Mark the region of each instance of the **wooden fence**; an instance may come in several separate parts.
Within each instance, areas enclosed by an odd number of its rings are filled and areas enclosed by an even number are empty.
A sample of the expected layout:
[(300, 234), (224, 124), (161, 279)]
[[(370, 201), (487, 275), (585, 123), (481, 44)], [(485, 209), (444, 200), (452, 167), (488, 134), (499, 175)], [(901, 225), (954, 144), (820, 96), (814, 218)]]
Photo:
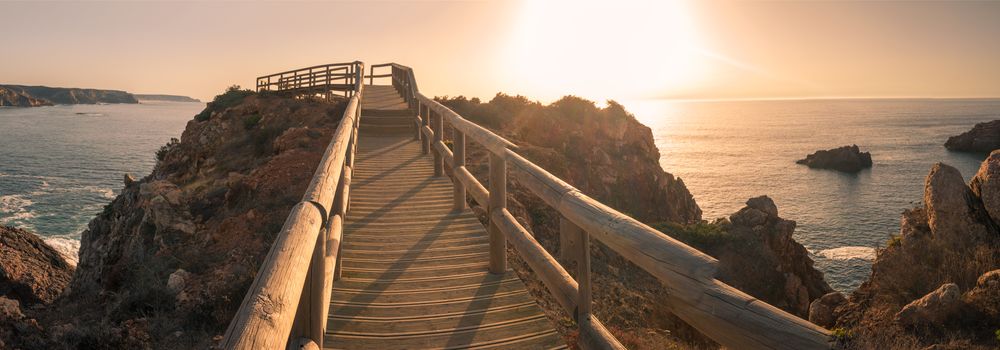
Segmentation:
[[(454, 187), (454, 207), (465, 208), (467, 195), (481, 205), (486, 205), (489, 217), (490, 272), (501, 273), (506, 269), (506, 243), (510, 242), (567, 313), (572, 314), (579, 328), (581, 348), (590, 349), (624, 349), (591, 312), (590, 239), (599, 241), (660, 280), (668, 295), (664, 302), (674, 314), (712, 339), (729, 348), (748, 349), (828, 349), (833, 345), (829, 331), (765, 303), (715, 279), (717, 260), (613, 209), (585, 195), (575, 188), (519, 155), (514, 144), (480, 126), (469, 121), (443, 105), (419, 92), (412, 69), (398, 64), (372, 65), (370, 84), (376, 78), (391, 77), (392, 84), (415, 110), (414, 137), (421, 140), (424, 153), (433, 153), (435, 175), (443, 175), (445, 165), (452, 170)], [(561, 214), (560, 239), (566, 257), (576, 262), (576, 279), (557, 262), (506, 209), (506, 178), (509, 168), (513, 169), (524, 186)], [(489, 189), (482, 185), (465, 167), (467, 137), (489, 151)], [(446, 121), (454, 131), (451, 150), (442, 140)], [(391, 67), (391, 73), (376, 75), (374, 68)]]
[(358, 91), (357, 87), (363, 85), (364, 64), (357, 62), (338, 63), (314, 66), (262, 76), (256, 79), (256, 88), (257, 92), (264, 91), (322, 92), (342, 91), (347, 96)]
[[(337, 88), (341, 81), (352, 82), (351, 95), (346, 110), (301, 202), (294, 206), (260, 268), (235, 317), (229, 325), (221, 345), (225, 349), (272, 349), (293, 348), (316, 349), (322, 347), (334, 277), (339, 273), (339, 253), (344, 221), (350, 198), (350, 186), (353, 169), (363, 92), (364, 63), (359, 62), (318, 66), (258, 78), (258, 90), (313, 88), (328, 92)], [(334, 71), (343, 71), (354, 76), (347, 78), (330, 73)]]

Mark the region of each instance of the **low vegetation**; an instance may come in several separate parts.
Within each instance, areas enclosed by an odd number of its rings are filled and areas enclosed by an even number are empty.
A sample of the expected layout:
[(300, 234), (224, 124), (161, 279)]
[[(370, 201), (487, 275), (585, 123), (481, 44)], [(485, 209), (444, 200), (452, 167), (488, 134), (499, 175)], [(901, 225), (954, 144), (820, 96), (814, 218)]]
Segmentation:
[(207, 120), (211, 117), (212, 113), (221, 112), (228, 108), (235, 106), (243, 101), (246, 97), (256, 94), (251, 90), (247, 89), (243, 89), (238, 85), (229, 86), (224, 93), (216, 96), (212, 101), (208, 103), (206, 109), (194, 117), (195, 120), (202, 122)]

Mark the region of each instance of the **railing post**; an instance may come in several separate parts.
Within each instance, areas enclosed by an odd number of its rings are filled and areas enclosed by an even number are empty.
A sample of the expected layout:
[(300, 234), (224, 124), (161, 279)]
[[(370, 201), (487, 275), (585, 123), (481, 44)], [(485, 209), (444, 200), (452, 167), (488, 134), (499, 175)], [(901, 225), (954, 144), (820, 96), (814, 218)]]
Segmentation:
[(444, 158), (442, 152), (437, 148), (439, 144), (443, 144), (443, 115), (431, 112), (430, 114), (435, 116), (431, 120), (433, 124), (433, 141), (431, 149), (434, 151), (434, 161), (433, 165), (434, 169), (434, 176), (439, 177), (443, 175)]
[(423, 133), (423, 129), (425, 126), (429, 126), (429, 120), (431, 116), (430, 114), (430, 110), (429, 106), (422, 106), (421, 114), (422, 118), (422, 125), (420, 129), (422, 136), (422, 140), (421, 144), (422, 148), (422, 154), (427, 155), (430, 149), (430, 141)]
[[(563, 216), (560, 216), (560, 221), (559, 225), (560, 233), (559, 239), (560, 247), (560, 256), (565, 263), (573, 262), (577, 256), (575, 246), (579, 245), (579, 232), (580, 228)], [(570, 266), (563, 266), (568, 268)]]
[(457, 128), (453, 127), (453, 142), (453, 161), (452, 178), (454, 193), (454, 210), (459, 211), (466, 208), (466, 190), (463, 183), (459, 181), (457, 175), (460, 169), (465, 166), (466, 162), (465, 155), (465, 148), (466, 144), (465, 139), (465, 135)]
[(590, 248), (589, 233), (567, 219), (563, 218), (561, 222), (561, 226), (565, 226), (567, 230), (573, 233), (575, 255), (573, 259), (577, 265), (576, 274), (575, 278), (578, 284), (577, 308), (576, 313), (577, 321), (587, 319), (591, 313), (592, 296), (591, 295)]
[(326, 283), (325, 278), (326, 268), (325, 249), (327, 244), (326, 239), (327, 234), (325, 228), (320, 230), (310, 265), (309, 292), (308, 304), (309, 312), (309, 324), (304, 335), (313, 341), (317, 344), (323, 344), (323, 338), (325, 331), (325, 321), (327, 317), (322, 306), (329, 301), (324, 299)]
[(421, 105), (418, 100), (416, 106), (418, 107), (414, 110), (411, 106), (411, 111), (414, 111), (415, 119), (414, 117), (413, 123), (415, 130), (414, 136), (414, 140), (419, 141), (421, 140), (421, 133), (420, 129), (422, 122), (420, 115)]
[[(489, 183), (489, 202), (488, 209), (489, 215), (492, 219), (494, 211), (506, 209), (506, 161), (499, 155), (490, 153), (490, 163)], [(506, 251), (506, 240), (502, 231), (491, 218), (489, 229), (490, 255), (489, 271), (494, 274), (504, 274), (507, 268)]]

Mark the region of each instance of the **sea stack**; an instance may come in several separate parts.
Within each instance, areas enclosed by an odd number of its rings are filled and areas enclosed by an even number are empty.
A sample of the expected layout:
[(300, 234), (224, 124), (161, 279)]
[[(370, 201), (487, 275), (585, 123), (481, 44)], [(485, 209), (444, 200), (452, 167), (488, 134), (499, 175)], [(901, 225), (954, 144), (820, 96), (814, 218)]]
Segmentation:
[(978, 123), (969, 131), (955, 136), (949, 137), (945, 144), (946, 149), (953, 151), (987, 153), (1000, 148), (1000, 119), (988, 122)]
[(855, 173), (863, 169), (871, 167), (873, 165), (870, 152), (860, 152), (858, 145), (850, 145), (828, 150), (821, 150), (809, 155), (804, 159), (799, 160), (795, 163), (806, 165), (811, 168), (830, 169), (844, 172)]

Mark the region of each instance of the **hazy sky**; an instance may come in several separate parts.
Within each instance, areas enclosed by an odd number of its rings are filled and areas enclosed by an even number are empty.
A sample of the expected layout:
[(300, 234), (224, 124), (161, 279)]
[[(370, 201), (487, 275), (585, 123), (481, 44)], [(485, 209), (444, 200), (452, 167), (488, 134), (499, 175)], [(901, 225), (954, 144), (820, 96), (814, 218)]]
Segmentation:
[(840, 96), (887, 96), (962, 97), (1000, 96), (1000, 1), (883, 2), (637, 1), (565, 1), (251, 2), (137, 2), (0, 2), (0, 83), (121, 89), (139, 93), (173, 93), (208, 99), (233, 83), (251, 87), (257, 75), (311, 65), (356, 60), (374, 63), (393, 61), (414, 67), (421, 91), (429, 95), (460, 95), (490, 97), (498, 91), (523, 94), (546, 101), (571, 93), (598, 100), (647, 98), (752, 98)]

